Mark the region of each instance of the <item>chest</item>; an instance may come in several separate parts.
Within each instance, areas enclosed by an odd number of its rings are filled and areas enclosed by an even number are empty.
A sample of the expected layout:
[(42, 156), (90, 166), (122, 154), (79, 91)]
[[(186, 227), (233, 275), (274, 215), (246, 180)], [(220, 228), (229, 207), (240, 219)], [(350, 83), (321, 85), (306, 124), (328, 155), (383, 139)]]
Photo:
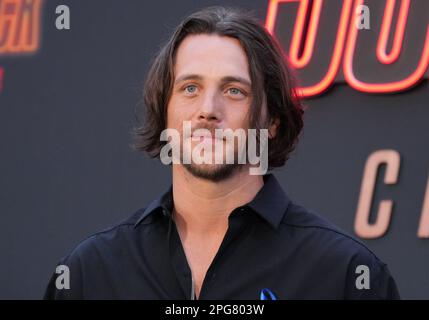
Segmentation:
[(184, 249), (187, 261), (191, 270), (194, 282), (195, 290), (198, 297), (206, 275), (206, 274), (215, 257), (218, 252), (223, 240), (224, 234), (217, 234), (209, 236), (204, 239), (192, 237), (193, 236), (188, 237), (184, 240), (182, 244)]

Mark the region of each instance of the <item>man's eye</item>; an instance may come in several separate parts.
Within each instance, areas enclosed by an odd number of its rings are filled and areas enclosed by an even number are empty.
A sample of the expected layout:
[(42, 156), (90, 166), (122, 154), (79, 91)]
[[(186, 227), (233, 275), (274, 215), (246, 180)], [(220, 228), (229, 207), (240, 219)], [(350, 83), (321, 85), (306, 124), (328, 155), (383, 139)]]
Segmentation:
[(194, 94), (197, 90), (197, 87), (194, 85), (189, 85), (184, 88), (185, 92), (186, 93), (190, 94)]
[(243, 91), (237, 88), (229, 88), (228, 91), (231, 95), (244, 95)]

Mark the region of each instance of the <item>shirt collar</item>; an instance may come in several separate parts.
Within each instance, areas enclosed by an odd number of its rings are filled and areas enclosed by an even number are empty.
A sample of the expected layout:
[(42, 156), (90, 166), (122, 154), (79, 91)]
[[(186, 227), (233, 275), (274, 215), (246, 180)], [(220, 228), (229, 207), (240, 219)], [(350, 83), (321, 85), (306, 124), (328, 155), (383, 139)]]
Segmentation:
[(290, 202), (289, 198), (283, 189), (274, 175), (270, 174), (266, 174), (263, 178), (264, 178), (264, 185), (259, 191), (253, 199), (247, 204), (243, 207), (249, 207), (258, 214), (269, 223), (274, 228), (278, 227), (285, 214)]
[[(248, 207), (258, 214), (274, 228), (277, 228), (283, 218), (290, 201), (290, 200), (273, 174), (267, 174), (263, 176), (264, 181), (264, 185), (250, 202), (240, 207), (243, 208)], [(173, 208), (173, 197), (172, 186), (170, 186), (166, 192), (156, 199), (151, 202), (144, 210), (134, 226), (136, 227), (144, 220), (153, 213), (161, 210), (165, 215), (169, 215)]]

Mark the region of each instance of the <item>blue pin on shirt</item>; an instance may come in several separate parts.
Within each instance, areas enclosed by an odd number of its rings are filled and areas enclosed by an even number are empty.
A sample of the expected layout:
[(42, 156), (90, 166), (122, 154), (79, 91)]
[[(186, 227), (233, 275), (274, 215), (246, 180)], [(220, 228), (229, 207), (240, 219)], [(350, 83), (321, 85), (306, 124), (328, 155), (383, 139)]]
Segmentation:
[(261, 290), (260, 295), (260, 300), (277, 300), (276, 296), (274, 294), (270, 289), (266, 288), (265, 288)]

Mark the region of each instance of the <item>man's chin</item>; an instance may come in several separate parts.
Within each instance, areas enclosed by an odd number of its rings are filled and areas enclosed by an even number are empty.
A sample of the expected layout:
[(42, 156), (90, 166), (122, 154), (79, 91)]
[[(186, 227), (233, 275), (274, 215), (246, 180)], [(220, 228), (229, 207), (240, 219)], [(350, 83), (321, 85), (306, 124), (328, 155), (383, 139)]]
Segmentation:
[(228, 178), (232, 176), (242, 165), (238, 164), (197, 164), (194, 163), (190, 164), (183, 164), (186, 170), (194, 176), (203, 179), (214, 182), (219, 182)]

